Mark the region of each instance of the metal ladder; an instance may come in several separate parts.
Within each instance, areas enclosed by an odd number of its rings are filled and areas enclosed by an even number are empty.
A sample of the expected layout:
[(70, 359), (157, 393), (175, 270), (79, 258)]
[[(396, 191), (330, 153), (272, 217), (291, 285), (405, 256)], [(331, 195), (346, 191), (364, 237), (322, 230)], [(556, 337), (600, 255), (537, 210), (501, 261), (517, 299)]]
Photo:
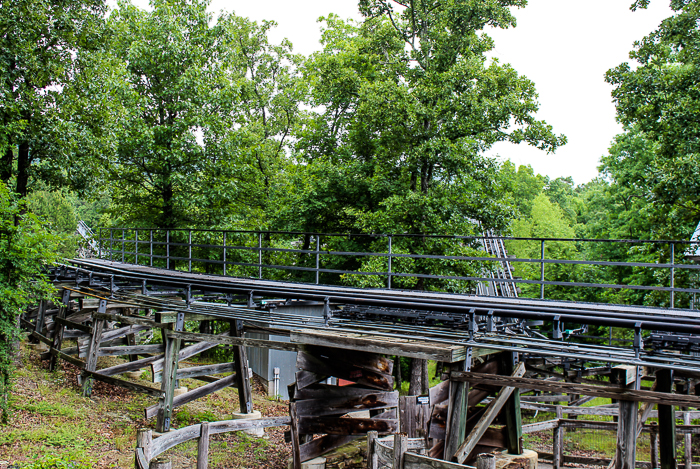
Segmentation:
[[(479, 282), (477, 290), (477, 295), (496, 296), (516, 298), (518, 297), (517, 287), (513, 279), (511, 262), (505, 260), (494, 261), (495, 268), (486, 270), (485, 274), (494, 280), (487, 282)], [(495, 239), (496, 235), (492, 230), (483, 230), (483, 235), (482, 244), (484, 251), (497, 258), (507, 259), (508, 254), (502, 239)]]

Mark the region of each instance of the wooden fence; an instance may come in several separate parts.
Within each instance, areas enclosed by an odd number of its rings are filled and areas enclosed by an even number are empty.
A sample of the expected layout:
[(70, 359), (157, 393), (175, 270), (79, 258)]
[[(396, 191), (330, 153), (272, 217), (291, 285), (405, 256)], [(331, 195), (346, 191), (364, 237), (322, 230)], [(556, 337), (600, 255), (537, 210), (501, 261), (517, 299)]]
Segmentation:
[(204, 422), (200, 424), (192, 425), (177, 430), (173, 430), (153, 440), (151, 429), (140, 429), (137, 434), (137, 446), (135, 452), (135, 469), (170, 469), (170, 463), (167, 459), (158, 457), (164, 452), (180, 444), (193, 439), (198, 439), (197, 469), (206, 469), (208, 465), (209, 439), (210, 435), (230, 432), (289, 425), (290, 417), (278, 417), (274, 418), (246, 419), (211, 422)]
[(408, 438), (405, 433), (397, 433), (391, 436), (379, 440), (377, 431), (368, 432), (368, 461), (367, 468), (372, 469), (420, 469), (424, 468), (441, 469), (453, 469), (462, 468), (475, 469), (474, 467), (450, 462), (429, 457), (417, 452), (424, 452), (427, 448), (424, 438)]

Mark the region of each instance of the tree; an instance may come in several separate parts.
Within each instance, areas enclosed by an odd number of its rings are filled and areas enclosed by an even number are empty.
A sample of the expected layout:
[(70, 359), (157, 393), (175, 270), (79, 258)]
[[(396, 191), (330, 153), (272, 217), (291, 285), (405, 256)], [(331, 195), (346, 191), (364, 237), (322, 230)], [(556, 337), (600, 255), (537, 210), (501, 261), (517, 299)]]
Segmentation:
[(49, 299), (54, 288), (45, 275), (45, 271), (56, 259), (57, 238), (45, 231), (42, 223), (32, 213), (26, 213), (26, 208), (23, 201), (18, 201), (16, 195), (12, 194), (4, 183), (0, 182), (0, 421), (6, 424), (8, 416), (8, 395), (11, 385), (15, 348), (19, 336), (18, 320), (21, 312), (41, 299)]
[[(682, 237), (689, 236), (700, 215), (700, 124), (696, 116), (700, 110), (700, 95), (697, 89), (697, 75), (700, 68), (700, 2), (675, 0), (670, 5), (676, 13), (662, 22), (658, 29), (636, 43), (629, 57), (637, 62), (636, 66), (624, 63), (609, 71), (606, 76), (608, 83), (614, 85), (613, 96), (617, 108), (618, 120), (626, 126), (627, 137), (619, 137), (610, 157), (604, 161), (604, 169), (614, 178), (619, 176), (633, 186), (637, 197), (643, 198), (651, 205), (661, 224)], [(647, 2), (638, 2), (634, 5), (644, 7)]]
[(29, 182), (34, 166), (44, 160), (54, 159), (60, 162), (63, 150), (60, 146), (60, 139), (55, 139), (56, 127), (60, 125), (58, 102), (62, 89), (72, 78), (77, 50), (94, 47), (99, 41), (105, 8), (104, 0), (63, 0), (48, 2), (17, 0), (3, 3), (0, 12), (0, 158), (0, 180), (6, 183), (13, 182), (13, 190), (23, 197), (27, 195)]
[[(290, 53), (290, 44), (270, 45), (266, 35), (272, 23), (260, 25), (234, 15), (223, 14), (215, 20), (206, 10), (208, 2), (200, 0), (173, 3), (162, 0), (153, 0), (149, 12), (123, 2), (109, 19), (110, 40), (105, 50), (85, 60), (95, 65), (109, 86), (102, 94), (92, 88), (95, 71), (86, 66), (86, 78), (76, 92), (98, 102), (121, 102), (110, 123), (111, 135), (106, 139), (104, 156), (96, 160), (98, 168), (105, 170), (112, 189), (112, 202), (122, 221), (145, 223), (166, 229), (192, 225), (213, 226), (243, 218), (241, 206), (258, 210), (268, 202), (269, 181), (273, 179), (298, 113), (292, 65), (300, 59)], [(99, 127), (90, 131), (102, 136), (105, 132), (101, 121)], [(116, 74), (120, 79), (109, 80)]]

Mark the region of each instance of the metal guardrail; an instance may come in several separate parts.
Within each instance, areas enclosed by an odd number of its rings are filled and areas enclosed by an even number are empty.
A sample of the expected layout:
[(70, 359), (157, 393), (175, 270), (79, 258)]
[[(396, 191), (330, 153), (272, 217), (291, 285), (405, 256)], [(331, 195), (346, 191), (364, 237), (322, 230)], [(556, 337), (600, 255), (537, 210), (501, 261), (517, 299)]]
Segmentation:
[[(383, 288), (397, 288), (397, 279), (417, 279), (453, 282), (468, 282), (459, 287), (475, 291), (478, 282), (520, 285), (540, 285), (540, 298), (545, 298), (546, 286), (638, 290), (668, 293), (670, 307), (675, 307), (677, 293), (688, 294), (690, 308), (694, 308), (700, 274), (700, 266), (688, 257), (678, 260), (677, 251), (683, 252), (700, 242), (680, 240), (632, 240), (504, 237), (500, 236), (464, 236), (389, 234), (352, 234), (274, 231), (175, 229), (167, 230), (144, 228), (100, 228), (98, 239), (103, 258), (115, 261), (172, 269), (213, 274), (289, 280), (291, 275), (308, 276), (300, 281), (319, 284), (322, 279), (327, 283), (338, 282), (340, 276), (366, 276), (383, 278)], [(635, 262), (611, 260), (552, 259), (547, 257), (547, 246), (553, 243), (571, 243), (578, 246), (587, 243), (607, 243), (650, 247), (668, 252), (666, 262)], [(547, 280), (548, 266), (580, 266), (616, 267), (668, 271), (655, 277), (659, 284), (649, 285)], [(540, 258), (496, 257), (485, 250), (484, 246), (518, 241), (539, 243)], [(455, 248), (467, 248), (478, 255), (448, 255), (397, 251), (397, 244), (439, 244), (444, 253), (451, 244)], [(484, 275), (501, 268), (502, 263), (539, 265), (539, 278), (518, 278), (500, 275)], [(402, 261), (443, 262), (453, 274), (441, 275), (424, 271), (413, 271), (400, 265)], [(382, 270), (360, 271), (361, 261), (375, 258), (381, 260)], [(381, 243), (386, 247), (382, 250), (360, 251), (343, 249), (348, 246), (376, 246)], [(677, 284), (677, 272), (695, 273), (696, 280)], [(429, 245), (423, 252), (430, 252)]]

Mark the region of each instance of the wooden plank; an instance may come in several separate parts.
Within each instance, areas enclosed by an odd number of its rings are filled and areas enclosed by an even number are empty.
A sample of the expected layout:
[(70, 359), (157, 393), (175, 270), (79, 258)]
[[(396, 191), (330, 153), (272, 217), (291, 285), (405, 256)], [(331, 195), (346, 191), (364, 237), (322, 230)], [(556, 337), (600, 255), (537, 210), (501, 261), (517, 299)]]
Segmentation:
[(351, 365), (356, 368), (360, 368), (383, 374), (392, 374), (394, 365), (393, 361), (374, 353), (354, 351), (350, 354), (344, 349), (337, 349), (325, 347), (311, 346), (301, 346), (300, 350), (327, 363), (331, 363), (335, 366), (341, 363), (345, 366)]
[(301, 456), (299, 438), (301, 432), (299, 429), (299, 421), (296, 410), (296, 402), (290, 402), (290, 428), (292, 443), (292, 463), (293, 469), (301, 469)]
[(437, 459), (413, 453), (407, 452), (404, 457), (404, 462), (403, 469), (422, 469), (426, 468), (435, 469), (465, 469), (463, 468), (476, 469), (472, 466), (464, 465)]
[(315, 458), (325, 453), (333, 450), (350, 442), (354, 441), (359, 438), (358, 436), (340, 435), (326, 435), (314, 439), (309, 442), (300, 445), (300, 457), (302, 462)]
[(224, 363), (183, 368), (178, 367), (177, 376), (177, 380), (209, 375), (213, 375), (232, 372), (234, 371), (234, 365), (233, 361), (228, 363)]
[(327, 379), (330, 375), (324, 375), (308, 371), (303, 371), (295, 372), (295, 377), (296, 381), (295, 384), (297, 389), (301, 390), (311, 385), (315, 385), (321, 381)]
[(294, 400), (317, 399), (332, 399), (339, 398), (360, 397), (370, 391), (366, 388), (358, 387), (354, 385), (342, 386), (320, 384), (316, 384), (300, 389), (294, 389), (293, 393), (294, 397)]
[(556, 414), (556, 426), (554, 427), (553, 438), (553, 457), (552, 461), (553, 465), (553, 469), (561, 469), (563, 461), (564, 432), (564, 428), (561, 424), (563, 415), (561, 407), (557, 405)]
[(87, 334), (92, 334), (92, 327), (79, 323), (68, 320), (57, 316), (54, 319), (55, 322), (65, 327), (68, 327), (73, 329), (78, 330)]
[(550, 420), (523, 425), (522, 428), (523, 434), (526, 434), (550, 430), (558, 426), (558, 419)]
[[(194, 400), (198, 399), (207, 395), (218, 391), (235, 383), (235, 375), (230, 375), (226, 377), (218, 380), (216, 382), (207, 384), (189, 391), (189, 392), (174, 397), (171, 405), (171, 409), (174, 409)], [(145, 416), (147, 420), (153, 417), (158, 413), (159, 405), (157, 404), (147, 408), (145, 411)]]
[(200, 341), (216, 344), (220, 344), (270, 349), (281, 350), (296, 352), (299, 346), (288, 342), (275, 341), (269, 340), (240, 337), (233, 337), (209, 334), (173, 331), (172, 336), (183, 340)]
[(392, 469), (403, 469), (404, 465), (404, 461), (405, 455), (407, 448), (407, 437), (405, 433), (397, 433), (392, 436), (394, 437)]
[(449, 386), (450, 380), (445, 380), (429, 389), (430, 404), (433, 405), (440, 404), (444, 402), (448, 399), (449, 395)]
[(429, 427), (429, 437), (438, 440), (444, 440), (446, 433), (446, 426), (448, 406), (446, 405), (435, 405), (432, 410)]
[(107, 368), (101, 369), (99, 373), (109, 376), (117, 375), (123, 373), (131, 371), (135, 371), (143, 368), (149, 365), (158, 360), (162, 360), (164, 355), (159, 355), (152, 357), (148, 357), (131, 362), (124, 363)]
[(104, 319), (130, 325), (136, 325), (145, 326), (151, 328), (169, 329), (173, 326), (170, 324), (164, 324), (158, 323), (153, 320), (144, 317), (128, 316), (116, 314), (109, 314), (97, 313), (92, 316), (96, 319)]
[[(131, 325), (123, 327), (103, 332), (101, 341), (105, 342), (119, 338), (125, 337), (126, 335), (150, 329), (152, 326), (140, 325)], [(100, 319), (95, 320), (97, 321), (104, 321), (106, 320)]]
[[(178, 361), (184, 360), (204, 351), (217, 346), (219, 344), (204, 342), (200, 342), (183, 348), (179, 351), (178, 356)], [(165, 363), (164, 358), (155, 361), (151, 364), (151, 368), (154, 375), (160, 371), (162, 371)], [(179, 341), (181, 338), (172, 336)], [(172, 331), (167, 331), (168, 334)]]
[(299, 417), (298, 430), (300, 434), (327, 434), (350, 435), (364, 436), (369, 431), (376, 431), (381, 434), (388, 433), (392, 433), (398, 431), (398, 421), (394, 419), (347, 418), (322, 417), (318, 418), (306, 417)]
[(450, 363), (463, 360), (466, 354), (464, 346), (454, 346), (417, 340), (397, 339), (388, 337), (365, 334), (341, 333), (305, 329), (307, 330), (293, 330), (290, 334), (290, 342), (370, 352), (388, 355), (396, 355), (424, 359), (428, 359)]
[(297, 355), (296, 367), (301, 370), (315, 373), (319, 375), (332, 376), (354, 382), (361, 386), (388, 391), (393, 390), (394, 377), (389, 373), (380, 373), (369, 369), (355, 367), (351, 360), (354, 354), (350, 354), (350, 361), (336, 359), (331, 362), (321, 357), (317, 357), (301, 350)]
[[(105, 322), (104, 320), (96, 320), (93, 325), (93, 334), (88, 345), (86, 360), (85, 371), (91, 372), (96, 370), (97, 359), (98, 357), (99, 346), (101, 342), (102, 333)], [(83, 386), (83, 396), (88, 397), (91, 395), (91, 380), (89, 379), (84, 379)], [(85, 375), (84, 371), (81, 376)]]
[[(467, 460), (471, 453), (475, 448), (491, 423), (503, 407), (515, 388), (508, 386), (500, 390), (496, 398), (489, 405), (477, 424), (472, 430), (469, 435), (450, 458), (454, 457), (460, 464)], [(522, 376), (525, 372), (525, 365), (521, 361), (513, 372), (512, 377), (517, 377)]]
[(152, 396), (161, 397), (162, 391), (158, 389), (145, 386), (103, 374), (95, 371), (86, 370), (82, 372), (90, 377), (114, 386), (121, 387), (132, 391), (146, 394)]
[[(174, 311), (162, 311), (155, 313), (155, 318), (156, 322), (165, 324), (170, 323), (175, 323), (176, 321), (178, 312)], [(220, 319), (215, 316), (203, 314), (191, 313), (185, 313), (184, 321), (198, 321), (213, 320)]]
[(163, 344), (151, 344), (149, 345), (121, 346), (113, 347), (100, 347), (98, 354), (98, 356), (119, 356), (137, 354), (145, 355), (143, 354), (163, 353), (165, 348)]
[[(174, 394), (176, 383), (176, 375), (180, 358), (179, 355), (181, 343), (180, 339), (170, 337), (167, 333), (168, 331), (164, 330), (165, 351), (163, 360), (164, 366), (161, 385), (162, 395), (156, 407), (157, 416), (156, 425), (156, 430), (162, 433), (170, 430), (171, 419), (173, 410)], [(154, 362), (151, 366), (152, 368), (158, 362)], [(148, 410), (146, 413), (148, 419)]]
[(326, 399), (319, 399), (297, 400), (297, 414), (301, 417), (306, 417), (332, 415), (338, 415), (362, 410), (391, 408), (398, 406), (398, 391), (392, 392), (374, 392), (367, 390), (364, 395), (357, 397)]
[(571, 383), (556, 382), (529, 378), (500, 376), (487, 374), (466, 372), (451, 372), (451, 379), (457, 381), (473, 381), (488, 385), (499, 386), (508, 386), (535, 389), (552, 392), (559, 392), (625, 400), (648, 402), (665, 405), (672, 405), (688, 407), (700, 407), (700, 397), (642, 390), (633, 390), (610, 386), (608, 387)]

